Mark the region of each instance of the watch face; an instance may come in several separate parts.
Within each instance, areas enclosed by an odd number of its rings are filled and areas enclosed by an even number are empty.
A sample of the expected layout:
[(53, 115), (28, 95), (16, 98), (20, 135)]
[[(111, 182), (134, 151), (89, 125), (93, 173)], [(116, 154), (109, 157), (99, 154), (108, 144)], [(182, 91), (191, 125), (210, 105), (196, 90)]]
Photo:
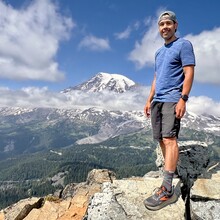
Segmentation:
[(185, 101), (189, 100), (188, 99), (188, 96), (186, 95), (182, 95), (181, 98)]

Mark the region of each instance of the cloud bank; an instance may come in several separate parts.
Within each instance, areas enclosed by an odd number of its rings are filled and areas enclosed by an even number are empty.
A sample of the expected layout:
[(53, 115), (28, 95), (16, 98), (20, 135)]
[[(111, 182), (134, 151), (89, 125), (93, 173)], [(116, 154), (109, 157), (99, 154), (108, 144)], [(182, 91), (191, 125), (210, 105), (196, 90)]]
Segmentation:
[[(0, 90), (1, 94), (0, 99), (0, 107), (13, 107), (36, 108), (42, 107), (51, 108), (76, 108), (83, 109), (93, 107), (97, 107), (109, 110), (131, 111), (135, 110), (139, 111), (143, 111), (146, 100), (150, 90), (150, 87), (141, 87), (136, 91), (119, 94), (112, 92), (107, 91), (102, 93), (88, 93), (81, 91), (76, 90), (67, 95), (63, 93), (53, 92), (49, 91), (47, 87), (40, 88), (34, 87), (30, 87), (24, 88), (20, 90), (12, 90), (8, 88), (2, 87)], [(214, 115), (220, 117), (220, 103), (215, 101), (208, 97), (204, 96), (197, 97), (190, 97), (190, 98), (187, 104), (187, 111), (195, 113), (199, 115), (204, 114)], [(210, 106), (215, 106), (215, 108), (210, 108)]]
[(18, 10), (6, 4), (2, 1), (0, 1), (0, 59), (0, 64), (1, 68), (0, 73), (0, 77), (15, 80), (32, 80), (55, 81), (61, 80), (65, 77), (64, 73), (59, 70), (59, 66), (55, 59), (59, 46), (60, 42), (69, 38), (71, 30), (75, 25), (71, 18), (64, 16), (60, 14), (57, 6), (50, 0), (36, 0), (27, 6)]

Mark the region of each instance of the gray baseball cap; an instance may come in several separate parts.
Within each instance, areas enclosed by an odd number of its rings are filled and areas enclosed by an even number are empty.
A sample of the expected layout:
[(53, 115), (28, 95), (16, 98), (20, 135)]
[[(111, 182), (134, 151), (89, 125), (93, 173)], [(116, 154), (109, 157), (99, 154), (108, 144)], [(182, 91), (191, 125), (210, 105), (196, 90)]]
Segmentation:
[(163, 20), (171, 20), (175, 22), (177, 22), (176, 16), (174, 12), (170, 11), (166, 11), (164, 12), (159, 16), (158, 23)]

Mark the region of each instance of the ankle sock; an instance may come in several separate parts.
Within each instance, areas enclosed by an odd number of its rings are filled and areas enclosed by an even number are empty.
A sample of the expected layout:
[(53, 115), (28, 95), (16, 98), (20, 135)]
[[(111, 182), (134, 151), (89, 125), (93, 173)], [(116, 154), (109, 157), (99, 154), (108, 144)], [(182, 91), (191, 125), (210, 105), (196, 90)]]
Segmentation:
[(172, 188), (172, 184), (174, 173), (173, 171), (164, 171), (164, 178), (162, 183), (162, 187), (163, 185), (167, 190), (168, 191), (170, 192)]

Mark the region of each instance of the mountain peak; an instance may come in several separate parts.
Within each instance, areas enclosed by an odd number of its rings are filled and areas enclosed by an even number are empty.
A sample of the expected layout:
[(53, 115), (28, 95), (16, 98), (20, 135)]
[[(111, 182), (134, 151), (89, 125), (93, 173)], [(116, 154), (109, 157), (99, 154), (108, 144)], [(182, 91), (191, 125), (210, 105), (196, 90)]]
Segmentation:
[(64, 93), (70, 92), (72, 90), (80, 90), (90, 92), (98, 92), (106, 90), (109, 91), (113, 91), (118, 93), (122, 93), (125, 92), (136, 85), (133, 81), (129, 79), (125, 76), (118, 74), (113, 74), (102, 72), (100, 72), (86, 82), (83, 83), (77, 86), (64, 90)]

